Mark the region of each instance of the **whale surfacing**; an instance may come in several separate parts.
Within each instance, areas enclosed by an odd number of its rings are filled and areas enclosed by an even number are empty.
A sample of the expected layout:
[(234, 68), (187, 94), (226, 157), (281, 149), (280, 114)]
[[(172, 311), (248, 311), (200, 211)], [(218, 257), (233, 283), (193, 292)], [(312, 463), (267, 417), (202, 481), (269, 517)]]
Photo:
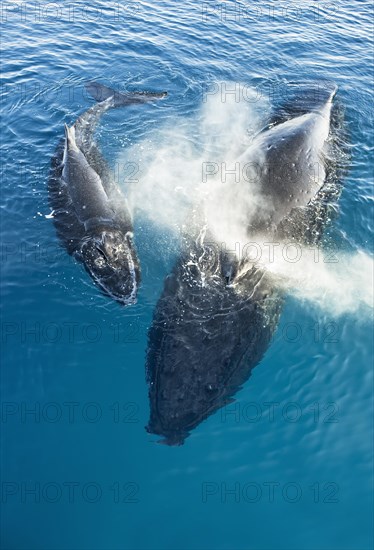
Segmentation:
[(228, 285), (223, 274), (221, 255), (206, 237), (200, 240), (186, 237), (184, 241), (183, 251), (172, 272), (166, 279), (164, 289), (157, 305), (149, 335), (149, 343), (147, 357), (147, 378), (149, 386), (150, 416), (147, 431), (165, 437), (161, 442), (170, 445), (181, 445), (192, 430), (218, 409), (231, 402), (232, 398), (250, 376), (252, 370), (264, 355), (278, 323), (283, 298), (270, 283), (266, 274), (260, 270), (252, 268), (238, 276), (233, 284)]
[[(166, 279), (163, 291), (158, 301), (148, 336), (146, 370), (149, 387), (150, 417), (147, 431), (164, 437), (163, 443), (170, 445), (181, 445), (192, 430), (215, 411), (231, 401), (268, 349), (281, 313), (284, 297), (271, 273), (245, 259), (230, 258), (220, 247), (222, 241), (216, 238), (216, 221), (224, 218), (228, 225), (238, 223), (235, 215), (240, 197), (254, 190), (243, 177), (237, 186), (222, 186), (223, 191), (216, 201), (207, 200), (203, 223), (198, 222), (201, 231), (191, 231), (189, 237), (183, 239), (181, 254), (172, 272)], [(323, 229), (318, 207), (326, 180), (331, 106), (336, 89), (332, 86), (323, 90), (318, 100), (292, 118), (287, 117), (259, 133), (239, 161), (258, 168), (253, 201), (259, 200), (253, 217), (253, 209), (245, 210), (249, 202), (245, 201), (240, 219), (243, 224), (243, 235), (250, 241), (263, 238), (267, 241), (291, 234), (293, 241), (301, 243), (320, 235)], [(320, 225), (314, 235), (310, 238), (310, 224), (305, 222), (308, 217), (318, 219)], [(317, 177), (313, 171), (315, 163), (319, 166)]]
[(89, 83), (86, 87), (88, 92), (99, 102), (82, 114), (71, 127), (65, 126), (65, 139), (60, 142), (52, 160), (49, 187), (50, 204), (54, 211), (54, 223), (60, 238), (68, 253), (84, 265), (86, 270), (103, 293), (124, 305), (135, 303), (140, 280), (140, 266), (133, 240), (133, 230), (132, 217), (125, 198), (115, 181), (111, 171), (94, 140), (94, 132), (102, 114), (109, 109), (134, 104), (141, 104), (165, 97), (166, 93), (121, 93), (96, 83)]

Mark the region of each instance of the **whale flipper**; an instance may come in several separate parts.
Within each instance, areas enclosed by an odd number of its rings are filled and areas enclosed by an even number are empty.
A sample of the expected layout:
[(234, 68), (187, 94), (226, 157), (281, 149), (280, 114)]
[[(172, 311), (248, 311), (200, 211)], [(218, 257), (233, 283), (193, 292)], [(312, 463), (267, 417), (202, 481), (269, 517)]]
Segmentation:
[(64, 155), (62, 177), (68, 188), (69, 193), (75, 212), (80, 223), (84, 225), (86, 229), (93, 226), (92, 220), (100, 220), (100, 223), (107, 223), (111, 224), (116, 214), (112, 209), (98, 173), (92, 168), (84, 155), (77, 145), (75, 138), (75, 126), (69, 127), (65, 124), (66, 141)]

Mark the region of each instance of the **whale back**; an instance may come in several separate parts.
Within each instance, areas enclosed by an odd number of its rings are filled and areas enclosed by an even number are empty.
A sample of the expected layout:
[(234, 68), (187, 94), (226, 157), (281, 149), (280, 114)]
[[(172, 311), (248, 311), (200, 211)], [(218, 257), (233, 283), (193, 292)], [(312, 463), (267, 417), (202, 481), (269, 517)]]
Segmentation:
[[(329, 133), (321, 152), (322, 160), (311, 169), (311, 176), (317, 183), (319, 179), (321, 184), (306, 206), (293, 207), (277, 226), (275, 234), (278, 239), (296, 240), (309, 245), (316, 245), (322, 240), (326, 226), (336, 214), (337, 210), (336, 205), (343, 188), (342, 182), (348, 168), (348, 161), (349, 157), (347, 129), (344, 123), (344, 105), (336, 98), (337, 86), (332, 82), (322, 82), (312, 83), (290, 84), (286, 99), (276, 105), (276, 115), (271, 123), (282, 123), (296, 116), (300, 116), (310, 112), (321, 113), (325, 118), (329, 110)], [(320, 175), (324, 175), (323, 180)]]
[(320, 112), (334, 97), (337, 91), (337, 85), (328, 81), (323, 82), (304, 82), (288, 83), (274, 104), (273, 113), (269, 122), (269, 127), (285, 122), (290, 119), (312, 112)]
[[(241, 185), (251, 195), (255, 213), (247, 216), (250, 220), (248, 231), (249, 236), (261, 232), (274, 232), (284, 219), (288, 217), (294, 209), (304, 209), (315, 199), (325, 183), (327, 166), (329, 156), (330, 120), (332, 101), (336, 91), (335, 86), (312, 91), (293, 103), (288, 102), (279, 108), (278, 123), (273, 123), (256, 136), (250, 146), (239, 158), (243, 175)], [(252, 181), (251, 186), (245, 181)]]

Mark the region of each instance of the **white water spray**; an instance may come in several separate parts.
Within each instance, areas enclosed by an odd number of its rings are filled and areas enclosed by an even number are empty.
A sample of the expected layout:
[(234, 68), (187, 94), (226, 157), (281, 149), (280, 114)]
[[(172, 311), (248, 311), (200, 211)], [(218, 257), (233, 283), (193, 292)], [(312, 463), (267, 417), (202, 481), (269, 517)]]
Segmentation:
[[(246, 99), (239, 100), (233, 95), (227, 95), (224, 102), (220, 93), (210, 96), (202, 106), (197, 116), (186, 119), (181, 117), (167, 122), (149, 140), (145, 140), (124, 151), (119, 160), (120, 164), (135, 162), (139, 168), (138, 180), (127, 192), (130, 206), (136, 215), (144, 216), (163, 229), (177, 231), (187, 223), (192, 207), (204, 202), (208, 225), (219, 245), (223, 243), (228, 251), (237, 251), (237, 257), (248, 242), (246, 231), (248, 221), (259, 206), (265, 211), (266, 206), (256, 187), (256, 177), (250, 178), (245, 187), (237, 184), (237, 168), (235, 164), (240, 156), (250, 145), (254, 136), (263, 128), (270, 110), (269, 103), (254, 92), (252, 97), (246, 90)], [(260, 257), (255, 260), (275, 276), (279, 285), (301, 300), (305, 300), (337, 316), (346, 312), (354, 313), (373, 306), (373, 258), (361, 251), (350, 254), (336, 252), (333, 262), (328, 253), (315, 250), (299, 247), (297, 260), (293, 259), (289, 243), (281, 243), (273, 249), (274, 255), (270, 255), (269, 245), (264, 245), (268, 239), (256, 237), (256, 241), (261, 251)]]

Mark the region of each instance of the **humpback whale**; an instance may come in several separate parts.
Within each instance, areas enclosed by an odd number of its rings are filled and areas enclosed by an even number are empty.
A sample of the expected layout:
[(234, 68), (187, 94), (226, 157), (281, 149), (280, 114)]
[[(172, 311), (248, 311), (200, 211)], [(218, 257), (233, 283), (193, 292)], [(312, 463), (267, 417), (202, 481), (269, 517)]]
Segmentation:
[(181, 255), (172, 272), (166, 279), (163, 292), (158, 302), (148, 337), (149, 341), (147, 356), (147, 380), (149, 385), (150, 419), (147, 428), (148, 432), (165, 436), (163, 442), (170, 445), (181, 445), (192, 429), (208, 416), (227, 403), (249, 377), (251, 369), (257, 364), (265, 353), (278, 322), (282, 303), (282, 296), (270, 283), (267, 274), (254, 266), (236, 278), (233, 284), (228, 285), (222, 270), (222, 255), (217, 252), (211, 239), (200, 234), (196, 239), (190, 235), (185, 236)]
[(115, 181), (113, 176), (94, 139), (94, 133), (101, 116), (109, 109), (129, 105), (143, 104), (166, 96), (166, 92), (158, 93), (120, 93), (100, 84), (92, 82), (86, 85), (86, 89), (98, 102), (81, 115), (70, 128), (65, 124), (65, 138), (61, 140), (52, 159), (48, 186), (50, 204), (53, 210), (53, 218), (57, 233), (68, 253), (82, 263), (89, 274), (104, 294), (124, 305), (134, 303), (140, 281), (140, 266), (133, 240), (133, 231), (132, 218), (125, 198)]
[[(248, 379), (268, 348), (281, 314), (284, 297), (276, 282), (265, 268), (237, 259), (230, 261), (226, 254), (215, 247), (217, 242), (209, 224), (209, 209), (218, 207), (213, 203), (207, 205), (207, 215), (195, 215), (190, 225), (191, 229), (183, 237), (180, 255), (171, 273), (165, 280), (164, 288), (157, 304), (148, 336), (148, 347), (146, 361), (146, 374), (149, 387), (150, 416), (146, 431), (162, 436), (161, 442), (170, 445), (181, 445), (192, 430), (216, 410), (232, 401), (235, 394)], [(315, 98), (296, 105), (296, 117), (289, 104), (278, 111), (278, 120), (260, 132), (240, 158), (240, 162), (258, 168), (253, 199), (255, 203), (254, 214), (249, 211), (245, 233), (249, 238), (261, 235), (267, 239), (289, 237), (300, 243), (319, 239), (321, 234), (321, 205), (326, 202), (325, 187), (328, 180), (329, 164), (330, 114), (336, 86), (321, 87)], [(232, 201), (221, 196), (220, 201), (229, 209)], [(248, 183), (246, 178), (242, 178), (239, 185), (245, 191)], [(312, 230), (315, 223), (318, 217), (318, 230)], [(239, 188), (227, 192), (237, 193)], [(318, 174), (313, 169), (317, 163)]]

